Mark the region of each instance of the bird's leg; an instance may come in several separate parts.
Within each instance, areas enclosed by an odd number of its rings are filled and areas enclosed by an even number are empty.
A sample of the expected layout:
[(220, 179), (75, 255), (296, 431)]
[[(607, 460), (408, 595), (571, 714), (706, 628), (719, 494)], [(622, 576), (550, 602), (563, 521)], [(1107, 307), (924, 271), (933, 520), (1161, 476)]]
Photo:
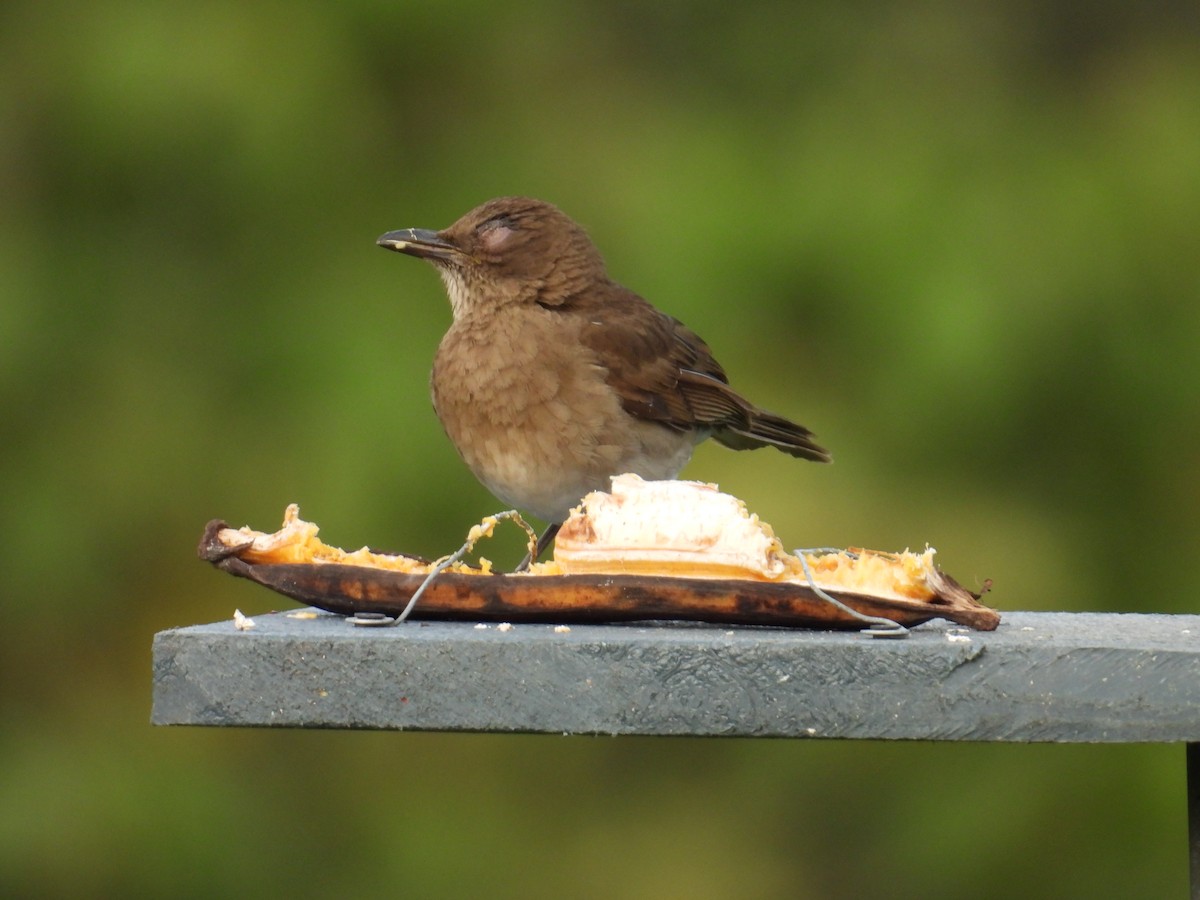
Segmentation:
[(535, 556), (527, 553), (515, 572), (521, 572), (526, 571), (533, 562), (540, 558), (545, 551), (553, 542), (558, 532), (561, 527), (562, 523), (551, 523), (542, 534), (537, 541)]

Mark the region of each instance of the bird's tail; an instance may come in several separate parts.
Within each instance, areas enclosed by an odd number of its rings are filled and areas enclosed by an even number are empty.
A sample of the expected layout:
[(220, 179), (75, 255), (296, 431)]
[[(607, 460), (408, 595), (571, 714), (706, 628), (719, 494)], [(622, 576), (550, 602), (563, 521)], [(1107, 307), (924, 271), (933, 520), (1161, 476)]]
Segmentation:
[(679, 374), (677, 386), (692, 415), (691, 424), (704, 429), (722, 445), (738, 450), (772, 446), (793, 456), (819, 462), (832, 462), (831, 454), (813, 440), (813, 434), (805, 427), (755, 406), (733, 390), (723, 378), (707, 373), (684, 369)]
[(816, 442), (811, 431), (778, 415), (759, 409), (747, 410), (747, 425), (743, 426), (727, 425), (714, 433), (713, 438), (724, 446), (740, 450), (771, 446), (787, 454), (812, 461), (829, 463), (833, 460), (831, 454)]

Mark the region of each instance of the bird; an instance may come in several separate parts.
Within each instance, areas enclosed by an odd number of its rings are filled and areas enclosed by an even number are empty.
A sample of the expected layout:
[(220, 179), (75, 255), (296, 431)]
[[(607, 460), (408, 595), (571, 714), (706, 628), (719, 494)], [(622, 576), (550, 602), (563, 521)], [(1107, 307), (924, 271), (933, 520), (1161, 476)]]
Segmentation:
[(572, 508), (590, 491), (610, 489), (610, 477), (631, 471), (648, 480), (674, 479), (689, 460), (696, 444), (710, 437), (726, 447), (740, 450), (771, 446), (794, 457), (819, 462), (832, 461), (808, 428), (757, 407), (735, 391), (707, 344), (690, 328), (610, 278), (602, 256), (585, 229), (549, 202), (516, 196), (488, 200), (442, 230), (411, 228), (383, 233), (377, 245), (431, 262), (444, 283), (454, 319), (436, 351), (430, 381), (433, 406), (445, 432), (472, 473), (497, 499), (550, 523), (518, 570), (543, 555)]

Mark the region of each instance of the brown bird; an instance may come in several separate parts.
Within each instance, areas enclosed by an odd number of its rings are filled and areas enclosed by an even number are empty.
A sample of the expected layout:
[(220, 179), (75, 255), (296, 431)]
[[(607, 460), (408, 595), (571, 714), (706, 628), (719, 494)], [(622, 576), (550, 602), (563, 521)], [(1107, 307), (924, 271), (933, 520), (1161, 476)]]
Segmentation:
[(431, 376), (432, 403), (445, 431), (472, 472), (499, 499), (551, 523), (537, 545), (537, 556), (550, 544), (571, 508), (589, 491), (610, 489), (609, 476), (632, 471), (647, 479), (673, 479), (689, 459), (696, 444), (709, 437), (734, 450), (771, 446), (796, 457), (822, 462), (832, 459), (805, 427), (754, 406), (733, 390), (706, 343), (680, 322), (609, 278), (601, 255), (583, 229), (553, 205), (535, 199), (508, 197), (485, 202), (444, 230), (408, 229), (383, 234), (378, 245), (430, 261), (441, 275), (451, 302), (453, 323), (438, 347)]

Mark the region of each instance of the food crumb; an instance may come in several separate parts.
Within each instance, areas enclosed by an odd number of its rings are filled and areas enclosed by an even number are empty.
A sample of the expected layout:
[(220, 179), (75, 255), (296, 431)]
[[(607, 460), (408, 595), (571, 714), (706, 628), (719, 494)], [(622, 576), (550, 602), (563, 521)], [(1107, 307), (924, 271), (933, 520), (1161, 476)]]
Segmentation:
[(496, 626), (498, 631), (505, 632), (509, 631), (513, 629), (513, 624), (506, 622), (502, 622)]
[(477, 630), (487, 630), (489, 627), (489, 625), (485, 623), (478, 623), (473, 627)]
[(233, 620), (236, 629), (242, 631), (248, 630), (255, 627), (255, 623), (253, 619), (246, 617), (240, 610), (235, 609)]
[(287, 614), (288, 618), (307, 620), (315, 619), (319, 616), (315, 611), (309, 610), (302, 610)]
[(562, 634), (569, 633), (571, 630), (569, 626), (565, 625), (559, 625), (554, 627), (554, 632)]

